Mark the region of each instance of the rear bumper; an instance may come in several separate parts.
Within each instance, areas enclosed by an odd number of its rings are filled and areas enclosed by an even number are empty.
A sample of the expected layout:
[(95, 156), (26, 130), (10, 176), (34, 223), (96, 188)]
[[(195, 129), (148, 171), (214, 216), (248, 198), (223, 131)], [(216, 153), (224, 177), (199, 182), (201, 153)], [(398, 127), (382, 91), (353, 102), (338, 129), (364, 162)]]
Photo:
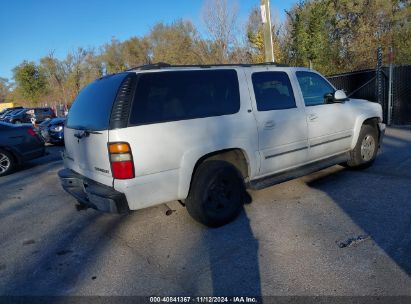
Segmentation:
[(89, 179), (69, 169), (62, 169), (58, 173), (63, 189), (77, 199), (82, 204), (100, 211), (115, 213), (129, 213), (129, 208), (127, 200), (124, 194), (115, 190), (111, 187), (102, 184)]

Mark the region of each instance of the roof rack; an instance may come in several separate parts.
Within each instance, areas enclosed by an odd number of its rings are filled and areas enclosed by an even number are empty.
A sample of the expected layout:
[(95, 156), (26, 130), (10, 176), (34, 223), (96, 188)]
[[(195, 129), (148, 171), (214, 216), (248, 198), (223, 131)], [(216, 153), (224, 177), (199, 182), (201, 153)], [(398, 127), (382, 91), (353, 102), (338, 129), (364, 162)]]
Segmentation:
[(126, 70), (126, 71), (139, 70), (149, 70), (165, 68), (186, 68), (197, 67), (201, 68), (222, 67), (226, 66), (231, 67), (238, 66), (243, 67), (264, 66), (286, 67), (288, 67), (289, 66), (285, 64), (281, 64), (273, 62), (258, 63), (252, 64), (245, 64), (241, 63), (237, 64), (209, 64), (187, 65), (173, 65), (163, 62), (157, 62), (159, 63), (148, 64), (135, 67)]

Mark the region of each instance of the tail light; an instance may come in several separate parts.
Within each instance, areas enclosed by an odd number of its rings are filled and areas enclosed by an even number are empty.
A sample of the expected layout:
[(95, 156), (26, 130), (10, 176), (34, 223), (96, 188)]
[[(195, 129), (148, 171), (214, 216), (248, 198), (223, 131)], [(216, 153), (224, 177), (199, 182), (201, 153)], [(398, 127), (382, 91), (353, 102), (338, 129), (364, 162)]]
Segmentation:
[(132, 154), (129, 144), (124, 142), (117, 142), (115, 143), (109, 143), (108, 146), (110, 160), (112, 173), (113, 178), (118, 179), (131, 179), (135, 177), (134, 170), (134, 165), (133, 161)]
[(28, 134), (34, 137), (37, 137), (37, 135), (35, 131), (31, 128), (28, 128), (27, 130)]

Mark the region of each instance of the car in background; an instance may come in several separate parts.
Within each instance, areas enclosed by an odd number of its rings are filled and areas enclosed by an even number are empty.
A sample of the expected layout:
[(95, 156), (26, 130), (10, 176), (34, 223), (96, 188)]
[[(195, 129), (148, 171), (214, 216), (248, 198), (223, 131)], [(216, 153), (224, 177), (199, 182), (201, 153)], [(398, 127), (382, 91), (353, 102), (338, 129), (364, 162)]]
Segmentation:
[(64, 124), (66, 119), (64, 118), (59, 117), (48, 120), (47, 120), (41, 123), (38, 128), (39, 129), (39, 133), (44, 140), (45, 142), (59, 145), (63, 145), (64, 143)]
[(23, 108), (18, 108), (16, 109), (8, 109), (4, 111), (3, 110), (1, 115), (0, 113), (0, 121), (8, 121), (9, 118), (13, 115), (25, 109)]
[(7, 122), (15, 124), (28, 123), (32, 123), (34, 118), (36, 123), (40, 123), (46, 120), (51, 119), (56, 117), (54, 111), (50, 108), (45, 107), (47, 108), (32, 108), (24, 109), (18, 112), (15, 112), (6, 119), (4, 120)]
[(23, 163), (23, 162), (40, 157), (45, 155), (45, 149), (44, 142), (36, 133), (31, 125), (26, 124), (16, 125), (0, 122), (0, 176), (6, 175), (12, 172), (15, 168)]
[(55, 113), (53, 109), (49, 107), (44, 107), (42, 108), (33, 108), (34, 112), (34, 116), (36, 120), (37, 123), (40, 123), (46, 120), (48, 120), (56, 117)]
[(0, 112), (0, 118), (4, 115), (5, 115), (10, 112), (14, 110), (23, 109), (23, 107), (19, 106), (18, 107), (6, 108), (1, 111)]

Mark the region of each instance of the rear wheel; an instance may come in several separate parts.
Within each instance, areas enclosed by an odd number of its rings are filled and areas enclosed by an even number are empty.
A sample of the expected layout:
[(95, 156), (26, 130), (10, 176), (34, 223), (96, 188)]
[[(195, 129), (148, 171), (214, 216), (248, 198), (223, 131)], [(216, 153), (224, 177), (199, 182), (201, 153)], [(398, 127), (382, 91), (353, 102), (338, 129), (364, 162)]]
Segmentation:
[(0, 176), (6, 175), (12, 172), (15, 166), (15, 162), (13, 157), (9, 152), (0, 149)]
[(374, 161), (376, 157), (378, 150), (378, 132), (375, 126), (369, 125), (363, 125), (360, 132), (356, 145), (350, 153), (350, 159), (347, 163), (347, 166), (353, 168), (365, 168), (370, 166)]
[(189, 195), (185, 201), (185, 204), (189, 213), (194, 219), (203, 224), (210, 227), (219, 227), (235, 219), (241, 211), (245, 196), (245, 188), (243, 180), (237, 169), (229, 163), (222, 161), (206, 161), (197, 168), (192, 183)]

